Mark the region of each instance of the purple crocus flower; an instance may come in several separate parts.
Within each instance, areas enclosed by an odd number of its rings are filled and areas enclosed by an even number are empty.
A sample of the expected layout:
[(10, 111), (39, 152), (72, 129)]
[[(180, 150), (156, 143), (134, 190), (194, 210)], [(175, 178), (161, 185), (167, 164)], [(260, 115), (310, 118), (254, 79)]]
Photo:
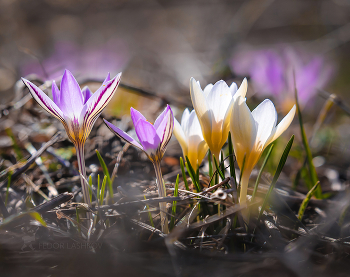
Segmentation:
[(295, 72), (296, 84), (298, 91), (300, 105), (303, 106), (316, 95), (318, 89), (325, 87), (332, 77), (334, 72), (334, 68), (324, 57), (310, 53), (302, 49), (278, 46), (278, 47), (263, 49), (250, 49), (246, 46), (244, 50), (237, 51), (231, 62), (231, 67), (236, 74), (244, 76), (249, 75), (253, 83), (256, 93), (265, 96), (273, 96), (279, 101), (283, 109), (289, 110), (294, 103), (294, 86), (293, 71)]
[[(153, 163), (155, 170), (157, 181), (158, 192), (160, 197), (165, 197), (166, 193), (161, 171), (160, 164), (162, 158), (166, 149), (166, 147), (171, 137), (174, 125), (174, 117), (169, 104), (165, 109), (158, 117), (153, 125), (138, 111), (132, 108), (130, 110), (131, 116), (139, 142), (134, 139), (123, 131), (104, 119), (104, 121), (111, 131), (121, 138), (123, 139), (137, 148), (145, 152), (148, 157)], [(168, 233), (168, 225), (166, 213), (166, 203), (160, 203), (161, 225), (163, 233)]]
[[(81, 90), (74, 76), (66, 69), (62, 78), (61, 85), (59, 90), (55, 82), (52, 83), (52, 89), (53, 101), (38, 87), (29, 81), (23, 78), (22, 79), (33, 97), (42, 108), (61, 121), (66, 131), (68, 136), (76, 148), (79, 169), (83, 177), (86, 177), (84, 154), (84, 145), (90, 133), (95, 122), (105, 107), (112, 98), (119, 84), (121, 72), (111, 80), (109, 73), (108, 75), (100, 88), (93, 94), (87, 87)], [(88, 188), (83, 179), (81, 179), (83, 194), (85, 202), (90, 204), (90, 200)]]
[(104, 121), (111, 131), (121, 138), (123, 139), (137, 148), (145, 152), (149, 159), (153, 162), (159, 162), (162, 158), (172, 134), (174, 123), (174, 119), (172, 111), (168, 104), (165, 109), (158, 117), (153, 125), (138, 111), (132, 107), (130, 110), (132, 120), (135, 127), (135, 131), (140, 142), (138, 142), (126, 133), (109, 122), (104, 119)]

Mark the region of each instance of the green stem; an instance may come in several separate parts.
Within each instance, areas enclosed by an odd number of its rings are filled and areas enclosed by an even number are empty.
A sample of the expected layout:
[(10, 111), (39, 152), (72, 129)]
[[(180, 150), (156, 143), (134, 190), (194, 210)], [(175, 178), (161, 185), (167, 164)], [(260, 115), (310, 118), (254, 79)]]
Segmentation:
[[(84, 154), (84, 145), (75, 145), (77, 157), (78, 164), (79, 170), (82, 175), (85, 179), (87, 179), (86, 176), (85, 161)], [(84, 201), (90, 208), (91, 206), (89, 191), (88, 185), (86, 184), (83, 178), (79, 178), (81, 179), (82, 192), (83, 194)]]
[(239, 203), (241, 204), (246, 203), (247, 193), (248, 186), (249, 182), (250, 175), (252, 170), (250, 170), (247, 168), (245, 168), (243, 173), (241, 182), (240, 195)]
[[(213, 165), (214, 171), (213, 169), (214, 173), (216, 170), (215, 179), (215, 184), (217, 184), (221, 181), (222, 181), (219, 177), (219, 175), (217, 171), (218, 169), (215, 162), (214, 163), (214, 158), (212, 157), (211, 156), (213, 163), (214, 167)], [(220, 160), (220, 158), (219, 160), (220, 156), (220, 150), (217, 152), (212, 152), (217, 162), (218, 164)]]
[[(166, 191), (162, 176), (160, 162), (156, 161), (153, 164), (155, 169), (157, 185), (159, 197), (166, 197)], [(169, 232), (168, 225), (168, 221), (166, 209), (166, 202), (162, 202), (159, 204), (160, 208), (161, 228), (162, 232), (166, 234), (170, 233)]]

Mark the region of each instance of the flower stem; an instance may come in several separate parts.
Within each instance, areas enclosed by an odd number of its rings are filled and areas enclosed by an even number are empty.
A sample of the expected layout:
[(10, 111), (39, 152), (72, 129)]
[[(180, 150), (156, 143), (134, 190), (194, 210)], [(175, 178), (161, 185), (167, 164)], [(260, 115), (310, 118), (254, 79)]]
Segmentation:
[[(160, 162), (156, 161), (153, 163), (156, 175), (156, 179), (159, 197), (166, 197), (166, 191), (161, 171)], [(163, 202), (159, 203), (160, 208), (161, 228), (162, 232), (166, 234), (170, 233), (169, 232), (168, 225), (168, 220), (166, 210), (166, 202)]]
[[(84, 145), (75, 145), (77, 156), (78, 165), (80, 173), (84, 176), (85, 179), (87, 179), (86, 174), (85, 164), (84, 151)], [(83, 178), (79, 178), (81, 179), (81, 183), (83, 195), (84, 200), (86, 204), (90, 207), (91, 207), (91, 205), (89, 191), (88, 185), (86, 184)]]
[[(213, 155), (214, 155), (218, 165), (220, 164), (220, 149), (219, 151), (215, 151), (215, 153), (213, 150)], [(218, 173), (216, 173), (215, 182), (216, 184), (220, 182), (221, 181), (222, 181)], [(215, 164), (214, 159), (215, 158), (211, 157), (214, 170), (212, 171), (216, 172), (218, 168), (216, 166), (216, 162)]]
[(246, 203), (247, 197), (247, 192), (250, 175), (252, 170), (246, 169), (245, 168), (242, 176), (240, 192), (240, 196), (239, 203), (242, 204)]

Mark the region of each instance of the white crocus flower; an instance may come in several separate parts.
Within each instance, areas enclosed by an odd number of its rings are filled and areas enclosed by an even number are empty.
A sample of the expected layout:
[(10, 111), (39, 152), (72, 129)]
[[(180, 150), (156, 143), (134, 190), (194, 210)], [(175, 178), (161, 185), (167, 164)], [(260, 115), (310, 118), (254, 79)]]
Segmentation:
[(243, 97), (238, 97), (233, 106), (230, 123), (230, 128), (233, 145), (238, 165), (242, 170), (244, 156), (246, 156), (241, 184), (240, 199), (240, 203), (245, 203), (246, 199), (248, 184), (250, 175), (254, 167), (260, 158), (262, 153), (267, 146), (275, 140), (289, 127), (294, 117), (296, 110), (295, 104), (293, 107), (277, 126), (277, 113), (273, 103), (267, 99), (260, 104), (251, 112), (247, 105)]
[(208, 146), (203, 137), (202, 130), (198, 119), (196, 114), (194, 110), (190, 111), (186, 108), (183, 113), (181, 121), (181, 125), (175, 118), (174, 128), (173, 132), (179, 143), (182, 149), (184, 157), (187, 156), (191, 164), (194, 168), (196, 170), (201, 163), (208, 150)]
[(230, 87), (223, 80), (217, 81), (214, 85), (210, 84), (205, 87), (204, 92), (201, 88), (199, 83), (193, 78), (191, 78), (190, 85), (190, 90), (192, 103), (199, 120), (201, 126), (204, 139), (207, 143), (210, 149), (219, 162), (219, 155), (222, 148), (227, 139), (229, 130), (229, 123), (231, 116), (234, 100), (239, 96), (245, 97), (247, 90), (247, 81), (245, 78), (237, 91), (237, 86), (234, 82)]

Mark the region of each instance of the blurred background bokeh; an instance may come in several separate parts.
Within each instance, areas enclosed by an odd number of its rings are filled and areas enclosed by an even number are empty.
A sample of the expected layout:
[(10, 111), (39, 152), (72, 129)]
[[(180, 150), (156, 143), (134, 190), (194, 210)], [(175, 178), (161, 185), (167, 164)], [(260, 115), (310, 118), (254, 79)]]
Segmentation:
[(13, 96), (12, 89), (19, 78), (33, 73), (45, 80), (58, 79), (66, 67), (79, 79), (103, 79), (109, 71), (113, 75), (123, 70), (122, 83), (173, 99), (189, 104), (189, 78), (194, 77), (204, 85), (221, 79), (240, 82), (246, 75), (251, 81), (248, 97), (258, 96), (274, 98), (279, 111), (287, 110), (293, 101), (293, 70), (296, 74), (301, 104), (305, 106), (314, 102), (320, 88), (348, 99), (350, 64), (350, 0), (344, 0), (243, 0), (166, 1), (80, 0), (0, 0), (0, 104), (8, 103)]

